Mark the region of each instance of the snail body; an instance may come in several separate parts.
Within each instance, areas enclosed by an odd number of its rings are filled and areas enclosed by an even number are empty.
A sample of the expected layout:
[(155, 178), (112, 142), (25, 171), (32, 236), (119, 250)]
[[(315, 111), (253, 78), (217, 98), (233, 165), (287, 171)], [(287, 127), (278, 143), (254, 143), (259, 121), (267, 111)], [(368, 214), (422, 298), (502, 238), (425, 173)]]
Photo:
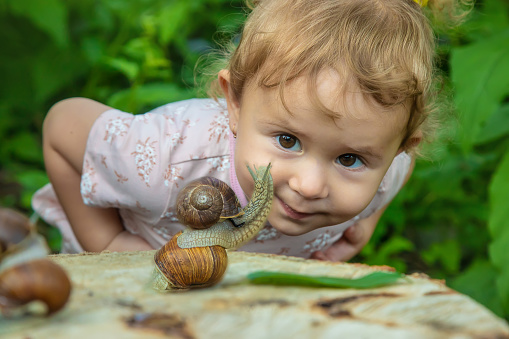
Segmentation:
[[(263, 228), (272, 204), (273, 196), (273, 184), (269, 165), (254, 170), (248, 169), (255, 183), (255, 188), (250, 201), (244, 209), (240, 210), (240, 206), (234, 194), (227, 199), (236, 199), (231, 205), (239, 206), (238, 211), (235, 207), (228, 212), (222, 212), (216, 222), (204, 228), (189, 228), (177, 234), (155, 254), (154, 288), (158, 290), (206, 287), (210, 286), (220, 281), (226, 270), (227, 264), (227, 256), (226, 249), (236, 249), (248, 241)], [(178, 204), (186, 204), (192, 199), (180, 197)], [(191, 207), (183, 206), (177, 206), (177, 211), (189, 211)], [(182, 192), (189, 195), (192, 190), (184, 188)], [(210, 179), (197, 180), (202, 184)], [(184, 216), (179, 216), (179, 220), (184, 220)], [(203, 205), (213, 206), (212, 202)], [(201, 218), (192, 217), (197, 221)]]
[(183, 248), (187, 248), (218, 245), (228, 249), (236, 249), (248, 241), (263, 228), (272, 204), (273, 194), (273, 189), (272, 178), (270, 174), (270, 164), (266, 167), (255, 168), (255, 173), (248, 166), (248, 169), (255, 182), (255, 187), (251, 199), (244, 209), (241, 216), (231, 218), (213, 225), (209, 229), (197, 230), (186, 229), (183, 233), (177, 240), (179, 247)]

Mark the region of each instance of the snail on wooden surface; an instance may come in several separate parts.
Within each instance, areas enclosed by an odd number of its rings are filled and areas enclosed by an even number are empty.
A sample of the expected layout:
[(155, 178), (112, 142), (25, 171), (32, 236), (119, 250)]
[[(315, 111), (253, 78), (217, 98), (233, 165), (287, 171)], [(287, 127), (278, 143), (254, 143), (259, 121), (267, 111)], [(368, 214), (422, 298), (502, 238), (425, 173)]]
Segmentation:
[(66, 304), (71, 290), (71, 283), (64, 270), (58, 265), (50, 260), (45, 258), (49, 251), (44, 239), (34, 229), (28, 218), (18, 212), (5, 208), (0, 208), (0, 312), (6, 314), (20, 306), (36, 301), (42, 301), (46, 306), (46, 314), (50, 315), (58, 311)]
[[(248, 241), (263, 228), (272, 204), (273, 196), (273, 188), (270, 165), (253, 170), (248, 166), (249, 171), (254, 181), (254, 189), (251, 199), (244, 209), (240, 210), (240, 206), (232, 189), (223, 189), (223, 193), (229, 196), (216, 198), (227, 202), (228, 206), (239, 206), (232, 208), (228, 207), (228, 212), (223, 212), (223, 207), (217, 208), (220, 204), (215, 201), (205, 203), (199, 206), (211, 206), (215, 207), (217, 221), (211, 225), (204, 228), (194, 226), (194, 221), (188, 224), (185, 213), (193, 213), (198, 212), (187, 205), (193, 200), (189, 197), (195, 192), (193, 188), (184, 188), (178, 198), (177, 207), (178, 218), (191, 227), (179, 233), (155, 253), (154, 288), (158, 290), (177, 288), (184, 289), (210, 286), (220, 281), (227, 267), (227, 256), (226, 249), (236, 249)], [(218, 179), (207, 178), (197, 181), (202, 183), (213, 182), (211, 186), (217, 186)], [(207, 201), (208, 197), (196, 199), (202, 202)], [(192, 220), (201, 220), (201, 218), (192, 216)], [(196, 210), (210, 212), (207, 208), (201, 209)], [(207, 197), (211, 195), (205, 189)], [(190, 186), (196, 186), (192, 182)]]

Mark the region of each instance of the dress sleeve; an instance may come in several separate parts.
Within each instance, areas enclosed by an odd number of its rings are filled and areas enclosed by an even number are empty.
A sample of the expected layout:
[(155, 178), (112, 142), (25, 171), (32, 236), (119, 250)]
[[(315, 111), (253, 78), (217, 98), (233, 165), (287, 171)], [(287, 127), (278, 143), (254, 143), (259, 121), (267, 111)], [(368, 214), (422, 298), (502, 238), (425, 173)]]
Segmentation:
[[(136, 116), (116, 110), (110, 110), (105, 112), (97, 119), (92, 128), (88, 139), (84, 159), (80, 190), (84, 203), (91, 206), (125, 208), (141, 215), (158, 215), (164, 211), (172, 185), (168, 185), (168, 178), (165, 174), (164, 164), (170, 164), (171, 149), (167, 143), (167, 134), (177, 127), (169, 123), (166, 115), (148, 113)], [(146, 208), (150, 206), (151, 212)]]
[(410, 156), (406, 152), (402, 152), (394, 158), (392, 163), (382, 181), (375, 196), (371, 202), (359, 215), (355, 217), (355, 221), (364, 218), (368, 217), (391, 202), (404, 185), (405, 179), (410, 169), (412, 160)]

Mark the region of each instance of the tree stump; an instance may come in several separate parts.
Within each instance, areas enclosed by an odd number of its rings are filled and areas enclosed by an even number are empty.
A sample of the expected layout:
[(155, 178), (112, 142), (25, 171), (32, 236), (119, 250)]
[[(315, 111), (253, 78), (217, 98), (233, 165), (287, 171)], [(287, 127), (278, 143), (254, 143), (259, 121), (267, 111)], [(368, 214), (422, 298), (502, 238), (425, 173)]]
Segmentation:
[(224, 278), (219, 284), (209, 288), (179, 292), (160, 293), (151, 288), (154, 251), (49, 256), (69, 273), (74, 288), (69, 302), (63, 310), (48, 318), (32, 315), (0, 316), (0, 338), (275, 338), (454, 338), (509, 338), (509, 327), (507, 323), (468, 297), (446, 287), (442, 281), (433, 280), (423, 275), (408, 276), (408, 281), (384, 287), (368, 289), (345, 289), (256, 285), (248, 284), (245, 277), (248, 273), (263, 270), (353, 278), (388, 268), (354, 264), (325, 262), (282, 256), (229, 251), (229, 265)]

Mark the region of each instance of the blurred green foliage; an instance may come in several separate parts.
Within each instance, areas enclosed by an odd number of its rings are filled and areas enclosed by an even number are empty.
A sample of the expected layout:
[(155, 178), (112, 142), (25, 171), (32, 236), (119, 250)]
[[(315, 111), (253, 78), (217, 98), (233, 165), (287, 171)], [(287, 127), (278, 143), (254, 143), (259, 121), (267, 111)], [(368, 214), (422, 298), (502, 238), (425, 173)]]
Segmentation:
[[(48, 182), (44, 169), (41, 144), (41, 126), (46, 113), (53, 103), (71, 96), (86, 96), (123, 110), (138, 113), (165, 103), (203, 95), (200, 89), (201, 75), (193, 70), (200, 57), (216, 47), (217, 32), (238, 32), (244, 18), (243, 0), (97, 0), (66, 2), (62, 0), (5, 0), (0, 3), (0, 76), (0, 205), (31, 213), (30, 200), (34, 191)], [(370, 242), (354, 260), (374, 264), (386, 264), (408, 273), (419, 271), (447, 281), (448, 285), (471, 296), (500, 316), (509, 319), (509, 111), (509, 4), (503, 0), (485, 0), (478, 3), (468, 22), (448, 33), (438, 32), (440, 65), (445, 75), (445, 88), (451, 88), (457, 114), (449, 117), (441, 132), (440, 142), (426, 148), (430, 158), (418, 160), (413, 177), (387, 210)], [(56, 252), (59, 247), (59, 233), (53, 228), (40, 223), (39, 228)]]

